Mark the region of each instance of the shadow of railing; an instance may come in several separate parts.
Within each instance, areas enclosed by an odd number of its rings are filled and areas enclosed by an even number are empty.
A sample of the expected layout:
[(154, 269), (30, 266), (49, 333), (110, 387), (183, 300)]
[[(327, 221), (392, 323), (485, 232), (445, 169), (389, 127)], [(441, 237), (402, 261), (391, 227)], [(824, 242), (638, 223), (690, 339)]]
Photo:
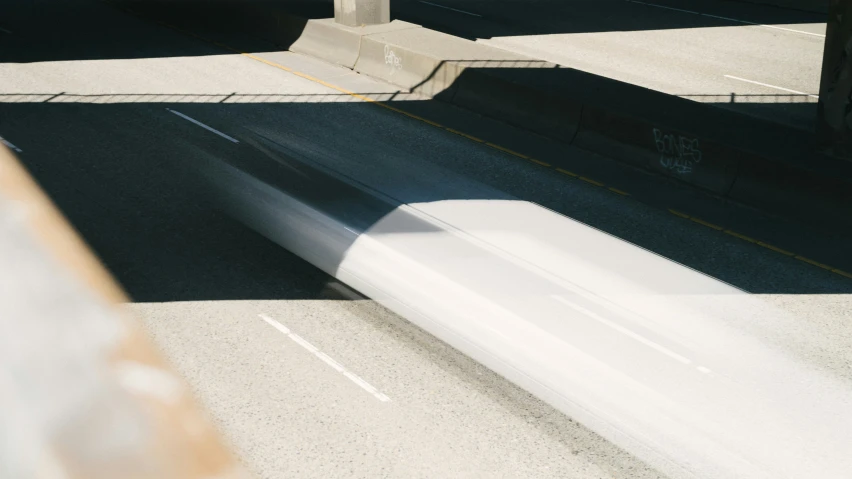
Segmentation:
[(287, 94), (265, 93), (241, 93), (237, 92), (216, 94), (164, 93), (115, 93), (93, 94), (53, 93), (20, 93), (0, 94), (0, 103), (73, 103), (96, 104), (153, 103), (175, 104), (184, 103), (220, 103), (225, 104), (248, 103), (332, 103), (363, 102), (365, 98), (375, 101), (412, 101), (425, 100), (421, 95), (399, 91), (398, 92), (368, 93), (358, 93), (357, 97), (346, 93), (325, 94)]

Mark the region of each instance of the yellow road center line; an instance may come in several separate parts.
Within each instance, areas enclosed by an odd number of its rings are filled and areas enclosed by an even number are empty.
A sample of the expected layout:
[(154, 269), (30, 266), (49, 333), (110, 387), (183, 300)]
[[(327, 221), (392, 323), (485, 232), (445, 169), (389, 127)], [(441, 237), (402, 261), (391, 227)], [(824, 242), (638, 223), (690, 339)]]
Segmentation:
[(789, 256), (795, 256), (795, 254), (772, 245), (758, 240), (757, 244), (764, 247), (782, 254)]
[(833, 270), (833, 268), (824, 264), (815, 261), (808, 258), (797, 255), (796, 254), (795, 259), (796, 259), (824, 269), (831, 271)]
[[(374, 99), (366, 97), (363, 97), (366, 101), (375, 105), (406, 116), (413, 119), (441, 128), (444, 128), (443, 125), (427, 120), (424, 118), (414, 114), (405, 111), (391, 106)], [(362, 95), (353, 94), (359, 98), (362, 98)]]
[(528, 160), (545, 167), (551, 167), (551, 165), (550, 164), (533, 158), (527, 157)]
[(611, 191), (623, 196), (630, 196), (630, 194), (624, 191), (611, 187), (607, 188)]
[(604, 186), (604, 184), (594, 180), (581, 176), (577, 177), (581, 180), (594, 185), (597, 186)]
[(716, 230), (720, 231), (724, 230), (724, 228), (720, 226), (704, 221), (694, 217), (690, 217), (689, 219), (694, 222), (710, 228)]
[(530, 157), (501, 146), (490, 142), (484, 143), (488, 146), (504, 152), (511, 155), (519, 157), (525, 159), (530, 159)]
[(579, 176), (578, 175), (570, 171), (561, 168), (557, 168), (555, 169), (559, 172), (575, 178)]
[(835, 273), (851, 279), (852, 279), (852, 274), (849, 273), (842, 270), (836, 269), (832, 269), (831, 271)]
[(687, 215), (676, 210), (670, 209), (668, 211), (673, 214), (682, 218), (688, 219), (691, 217)]
[(424, 118), (417, 116), (411, 116), (411, 117), (428, 124), (434, 127), (445, 129), (445, 127), (444, 126), (440, 124)]
[[(312, 76), (279, 64), (245, 52), (238, 52), (242, 55), (273, 67), (278, 68), (310, 81), (317, 83), (345, 94), (361, 100), (404, 115), (411, 118), (428, 124), (432, 126), (444, 129), (449, 131), (452, 130), (438, 123), (383, 103), (380, 101), (351, 91), (317, 78)], [(459, 134), (475, 141), (483, 142), (483, 141), (453, 130), (452, 132)]]
[(730, 230), (724, 230), (724, 234), (725, 233), (743, 240), (753, 243), (757, 243), (757, 240)]
[(445, 127), (445, 130), (452, 133), (462, 136), (476, 142), (483, 143), (485, 143), (485, 141), (476, 137), (457, 130), (447, 127)]

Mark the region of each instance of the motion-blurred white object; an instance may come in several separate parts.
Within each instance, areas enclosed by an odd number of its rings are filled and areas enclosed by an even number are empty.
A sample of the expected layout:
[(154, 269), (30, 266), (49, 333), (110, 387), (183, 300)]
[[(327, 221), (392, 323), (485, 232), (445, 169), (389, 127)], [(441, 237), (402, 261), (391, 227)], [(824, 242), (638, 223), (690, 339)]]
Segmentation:
[(745, 292), (552, 211), (434, 168), (401, 172), (381, 167), (381, 157), (372, 165), (347, 164), (344, 152), (337, 155), (299, 148), (298, 138), (282, 146), (262, 136), (252, 143), (260, 153), (222, 162), (213, 155), (199, 171), (210, 183), (223, 207), (253, 228), (443, 340), (671, 476), (710, 478), (848, 478), (852, 467), (852, 385), (848, 380), (769, 341), (756, 331), (762, 328), (790, 331), (792, 318)]

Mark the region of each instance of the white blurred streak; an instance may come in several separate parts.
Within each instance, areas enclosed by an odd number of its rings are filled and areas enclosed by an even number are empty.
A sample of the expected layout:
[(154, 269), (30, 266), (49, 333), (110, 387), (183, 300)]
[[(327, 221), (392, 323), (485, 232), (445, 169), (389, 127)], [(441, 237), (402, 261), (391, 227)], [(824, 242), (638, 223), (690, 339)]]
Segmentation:
[[(305, 175), (298, 181), (330, 196), (354, 184), (366, 198), (381, 198), (388, 206), (371, 214), (379, 219), (353, 240), (354, 218), (334, 215), (279, 188), (213, 158), (203, 169), (226, 209), (253, 228), (404, 317), (671, 476), (710, 478), (848, 478), (852, 465), (852, 389), (849, 379), (790, 349), (796, 318), (750, 294), (535, 204), (517, 200), (433, 166), (412, 165), (404, 172), (342, 161), (305, 150), (293, 159), (280, 160), (290, 179), (294, 163), (311, 164), (327, 175)], [(769, 337), (761, 331), (788, 332), (788, 338)], [(415, 197), (431, 200), (405, 201)]]
[[(844, 478), (852, 466), (852, 389), (848, 382), (776, 348), (736, 324), (757, 316), (782, 328), (789, 319), (783, 312), (729, 286), (530, 203), (497, 201), (447, 201), (398, 207), (350, 246), (335, 276), (406, 317), (610, 439), (675, 477)], [(689, 360), (685, 365), (635, 339), (641, 331), (644, 339)], [(490, 232), (504, 230), (525, 236), (530, 244), (522, 246)], [(436, 232), (412, 233), (412, 216), (439, 228)], [(601, 328), (580, 311), (592, 309), (617, 328)], [(554, 294), (583, 306), (570, 310), (550, 300)], [(562, 251), (541, 247), (563, 243)], [(697, 369), (696, 364), (713, 371), (709, 375)], [(627, 317), (618, 313), (624, 308), (634, 313)], [(635, 317), (651, 318), (639, 324)]]

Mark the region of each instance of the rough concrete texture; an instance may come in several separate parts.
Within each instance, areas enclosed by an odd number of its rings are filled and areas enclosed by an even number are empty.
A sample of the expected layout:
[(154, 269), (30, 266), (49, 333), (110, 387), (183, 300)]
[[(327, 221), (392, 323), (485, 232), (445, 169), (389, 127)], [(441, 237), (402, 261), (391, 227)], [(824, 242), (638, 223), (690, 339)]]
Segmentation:
[(334, 13), (336, 22), (343, 25), (356, 27), (359, 26), (385, 24), (390, 21), (390, 0), (334, 0)]
[(358, 60), (363, 36), (400, 30), (421, 28), (416, 25), (396, 20), (386, 24), (357, 27), (350, 27), (336, 23), (334, 19), (317, 19), (308, 21), (302, 33), (294, 44), (290, 47), (291, 51), (308, 55), (339, 65), (352, 69)]
[(428, 29), (419, 28), (362, 36), (360, 56), (354, 67), (356, 71), (384, 80), (411, 91), (441, 99), (495, 118), (570, 142), (577, 128), (581, 107), (579, 103), (543, 92), (522, 80), (501, 75), (503, 70), (526, 70), (555, 69), (556, 65), (476, 43)]
[(431, 30), (419, 28), (402, 30), (366, 36), (362, 37), (361, 54), (355, 65), (355, 70), (410, 90), (433, 97), (450, 89), (466, 68), (501, 62), (506, 64), (535, 62), (535, 60), (520, 55), (481, 45), (456, 37)]

